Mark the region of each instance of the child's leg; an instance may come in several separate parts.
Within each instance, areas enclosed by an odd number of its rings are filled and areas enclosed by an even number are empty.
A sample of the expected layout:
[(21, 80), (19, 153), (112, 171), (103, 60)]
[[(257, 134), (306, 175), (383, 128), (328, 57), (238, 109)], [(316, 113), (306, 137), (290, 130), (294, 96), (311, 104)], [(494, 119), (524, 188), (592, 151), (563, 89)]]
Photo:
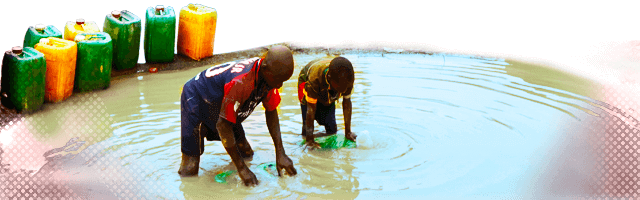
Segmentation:
[(316, 120), (319, 124), (324, 126), (327, 135), (332, 135), (336, 133), (337, 133), (337, 127), (335, 115), (335, 103), (330, 104), (332, 105), (326, 106), (321, 104), (317, 104)]
[(240, 153), (240, 155), (244, 158), (248, 158), (253, 156), (254, 152), (251, 147), (246, 138), (246, 137), (242, 124), (239, 123), (233, 127), (234, 134), (236, 142), (236, 145)]

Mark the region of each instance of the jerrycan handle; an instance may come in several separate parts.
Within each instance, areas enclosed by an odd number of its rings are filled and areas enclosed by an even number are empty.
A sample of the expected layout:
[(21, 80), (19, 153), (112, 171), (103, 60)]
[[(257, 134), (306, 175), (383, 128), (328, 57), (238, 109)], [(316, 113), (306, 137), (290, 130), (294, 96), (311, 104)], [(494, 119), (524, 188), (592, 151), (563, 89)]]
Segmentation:
[(106, 36), (95, 35), (91, 34), (91, 35), (78, 34), (74, 39), (75, 42), (78, 43), (85, 40), (97, 40), (95, 39), (101, 40), (105, 40), (106, 38)]
[(39, 43), (50, 45), (50, 40), (47, 38), (41, 38), (39, 41)]
[(86, 37), (83, 35), (78, 34), (74, 39), (75, 42), (77, 43), (81, 41), (85, 40)]

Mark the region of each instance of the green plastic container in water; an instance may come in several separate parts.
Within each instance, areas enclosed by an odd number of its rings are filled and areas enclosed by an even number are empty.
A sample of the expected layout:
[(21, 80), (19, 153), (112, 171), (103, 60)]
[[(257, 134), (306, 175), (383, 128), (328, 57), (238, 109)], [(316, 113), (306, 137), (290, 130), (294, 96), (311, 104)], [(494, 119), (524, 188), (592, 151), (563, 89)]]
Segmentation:
[(37, 25), (29, 27), (25, 35), (23, 46), (25, 47), (29, 47), (33, 48), (35, 44), (37, 44), (38, 43), (40, 39), (45, 38), (51, 37), (62, 38), (62, 32), (53, 26), (52, 25), (46, 26), (42, 24), (37, 24)]
[(114, 11), (110, 14), (106, 16), (103, 30), (111, 36), (113, 47), (113, 66), (115, 70), (130, 69), (136, 66), (139, 57), (141, 33), (141, 19), (129, 11), (124, 10), (122, 11)]
[(112, 39), (109, 34), (102, 32), (96, 33), (80, 33), (75, 37), (75, 41), (77, 44), (77, 61), (75, 74), (74, 89), (81, 92), (107, 88), (110, 84), (111, 76), (111, 70), (113, 55)]
[(160, 5), (153, 8), (151, 7), (147, 8), (145, 25), (144, 48), (145, 58), (146, 62), (151, 63), (170, 62), (174, 60), (176, 28), (176, 18), (174, 10), (172, 7), (165, 7)]
[(41, 107), (44, 102), (45, 90), (46, 60), (44, 54), (30, 47), (20, 48), (22, 47), (13, 47), (11, 51), (5, 52), (2, 63), (1, 95), (2, 104), (10, 108), (14, 108), (19, 111), (34, 111)]
[[(322, 149), (332, 149), (349, 148), (353, 148), (357, 147), (357, 143), (350, 140), (346, 139), (344, 135), (340, 135), (336, 134), (335, 135), (331, 135), (322, 137), (317, 137), (313, 139), (319, 144)], [(306, 141), (304, 138), (299, 144), (300, 145), (305, 145)]]

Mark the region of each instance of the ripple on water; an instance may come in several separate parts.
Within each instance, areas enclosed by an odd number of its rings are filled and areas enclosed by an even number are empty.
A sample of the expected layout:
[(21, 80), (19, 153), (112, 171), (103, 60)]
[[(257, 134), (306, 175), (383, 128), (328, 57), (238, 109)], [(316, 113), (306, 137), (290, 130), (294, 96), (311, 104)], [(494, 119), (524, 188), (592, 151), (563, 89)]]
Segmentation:
[[(206, 142), (205, 152), (201, 158), (199, 177), (180, 179), (176, 173), (180, 162), (180, 129), (179, 86), (206, 67), (196, 69), (150, 75), (140, 79), (133, 78), (117, 80), (110, 90), (97, 93), (105, 102), (105, 115), (113, 119), (109, 132), (111, 136), (100, 144), (107, 146), (106, 154), (118, 155), (123, 164), (135, 169), (148, 181), (162, 183), (170, 192), (189, 198), (202, 198), (220, 194), (226, 198), (354, 198), (359, 197), (367, 199), (391, 191), (398, 197), (415, 195), (436, 197), (443, 196), (460, 198), (490, 194), (501, 195), (526, 195), (537, 174), (546, 173), (547, 157), (566, 136), (590, 127), (589, 121), (612, 112), (612, 108), (587, 96), (588, 92), (575, 92), (559, 89), (564, 87), (545, 84), (547, 74), (536, 75), (538, 81), (521, 74), (536, 74), (517, 63), (499, 59), (437, 54), (432, 55), (412, 54), (348, 54), (344, 56), (352, 61), (356, 74), (353, 102), (352, 130), (359, 135), (356, 148), (325, 151), (310, 151), (299, 145), (301, 139), (302, 118), (297, 95), (297, 74), (306, 63), (322, 55), (295, 55), (296, 67), (293, 77), (283, 84), (281, 105), (278, 109), (284, 147), (298, 171), (298, 176), (278, 178), (258, 172), (257, 165), (275, 161), (273, 142), (265, 124), (264, 108), (259, 107), (243, 124), (250, 143), (255, 151), (255, 157), (245, 162), (261, 181), (260, 186), (249, 188), (243, 187), (238, 175), (228, 176), (228, 185), (216, 183), (213, 178), (218, 172), (236, 169), (220, 142)], [(344, 134), (342, 107), (338, 102), (336, 110), (339, 134)], [(324, 127), (315, 124), (315, 131), (324, 131)]]

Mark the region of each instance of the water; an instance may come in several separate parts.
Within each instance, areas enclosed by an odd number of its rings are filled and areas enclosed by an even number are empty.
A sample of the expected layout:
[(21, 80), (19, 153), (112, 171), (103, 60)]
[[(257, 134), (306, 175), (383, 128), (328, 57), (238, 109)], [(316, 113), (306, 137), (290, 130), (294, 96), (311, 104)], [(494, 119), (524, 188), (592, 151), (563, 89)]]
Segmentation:
[[(249, 141), (255, 152), (253, 159), (245, 161), (261, 183), (255, 187), (244, 187), (237, 174), (229, 176), (227, 184), (216, 183), (214, 176), (223, 171), (236, 169), (220, 142), (207, 142), (198, 177), (180, 178), (177, 173), (180, 162), (180, 116), (179, 97), (182, 84), (208, 66), (186, 70), (117, 78), (107, 90), (75, 95), (65, 102), (47, 105), (44, 111), (27, 116), (4, 129), (3, 137), (14, 138), (3, 144), (2, 162), (15, 172), (11, 177), (47, 179), (42, 183), (14, 183), (30, 189), (47, 189), (51, 185), (64, 186), (58, 193), (84, 198), (117, 197), (184, 199), (217, 198), (340, 199), (405, 198), (412, 199), (433, 198), (496, 198), (500, 197), (539, 198), (547, 194), (559, 199), (594, 193), (588, 188), (599, 184), (595, 151), (600, 145), (597, 140), (604, 131), (604, 125), (596, 124), (606, 117), (615, 118), (618, 123), (626, 118), (604, 102), (597, 84), (573, 75), (550, 69), (507, 60), (455, 55), (399, 54), (362, 53), (342, 55), (353, 62), (356, 73), (355, 90), (352, 96), (353, 107), (352, 130), (359, 135), (356, 148), (321, 151), (310, 151), (300, 146), (302, 122), (296, 87), (299, 70), (311, 60), (323, 55), (295, 54), (296, 70), (281, 90), (282, 101), (279, 110), (283, 144), (299, 174), (293, 177), (276, 178), (258, 169), (258, 165), (275, 161), (275, 150), (265, 123), (264, 110), (260, 105), (243, 124)], [(336, 109), (339, 134), (344, 134), (342, 110), (339, 102)], [(324, 131), (323, 127), (317, 125), (315, 131)]]

